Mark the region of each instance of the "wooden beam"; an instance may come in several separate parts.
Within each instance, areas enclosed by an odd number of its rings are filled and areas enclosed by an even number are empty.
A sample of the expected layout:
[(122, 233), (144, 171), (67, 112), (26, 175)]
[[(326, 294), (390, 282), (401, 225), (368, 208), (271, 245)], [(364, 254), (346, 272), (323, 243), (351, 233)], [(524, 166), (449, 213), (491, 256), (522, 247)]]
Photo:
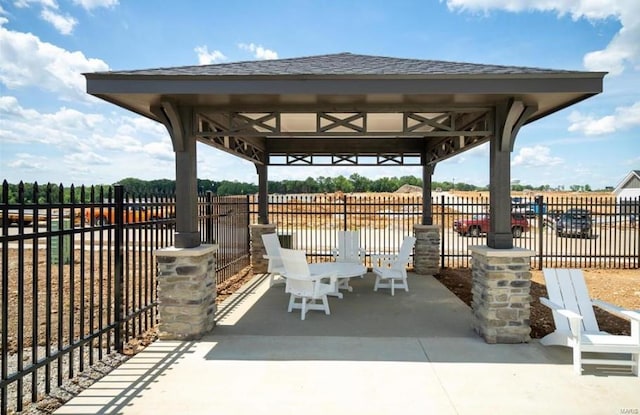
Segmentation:
[(158, 106), (152, 106), (150, 109), (153, 114), (160, 120), (167, 130), (171, 138), (174, 152), (185, 151), (185, 132), (180, 115), (180, 110), (176, 104), (170, 101), (165, 100)]
[(502, 126), (502, 130), (500, 146), (502, 151), (513, 151), (514, 142), (520, 127), (526, 123), (531, 115), (533, 115), (537, 110), (537, 105), (525, 105), (522, 101), (511, 98), (504, 107), (503, 107), (498, 110), (503, 112), (504, 122)]
[(266, 142), (268, 153), (272, 155), (294, 153), (309, 153), (329, 155), (334, 154), (348, 154), (353, 153), (373, 155), (381, 153), (422, 153), (426, 146), (428, 140), (424, 138), (346, 138), (330, 137), (321, 139), (309, 138), (268, 138)]

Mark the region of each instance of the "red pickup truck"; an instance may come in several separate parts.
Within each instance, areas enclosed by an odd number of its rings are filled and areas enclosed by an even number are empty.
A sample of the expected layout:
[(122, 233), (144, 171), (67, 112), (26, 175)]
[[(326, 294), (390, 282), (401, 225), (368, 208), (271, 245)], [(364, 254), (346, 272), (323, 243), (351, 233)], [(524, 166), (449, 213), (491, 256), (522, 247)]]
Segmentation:
[[(455, 220), (453, 224), (453, 230), (462, 236), (472, 236), (476, 237), (488, 232), (489, 228), (489, 214), (478, 214), (466, 219)], [(523, 233), (529, 231), (529, 224), (526, 218), (520, 213), (511, 213), (511, 229), (513, 237), (521, 237)]]

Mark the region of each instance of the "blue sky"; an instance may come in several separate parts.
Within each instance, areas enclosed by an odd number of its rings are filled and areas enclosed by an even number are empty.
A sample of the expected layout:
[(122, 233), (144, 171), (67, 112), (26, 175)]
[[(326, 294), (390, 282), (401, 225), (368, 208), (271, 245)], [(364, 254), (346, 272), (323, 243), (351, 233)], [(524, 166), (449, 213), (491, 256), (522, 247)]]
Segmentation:
[[(283, 0), (228, 2), (207, 1), (39, 0), (0, 0), (0, 178), (16, 184), (19, 180), (71, 184), (109, 184), (130, 176), (145, 179), (175, 178), (174, 159), (167, 131), (160, 125), (85, 94), (85, 79), (80, 73), (295, 57), (345, 52), (406, 58), (610, 72), (605, 78), (603, 93), (521, 129), (512, 154), (512, 178), (524, 184), (560, 186), (589, 185), (594, 189), (617, 185), (631, 170), (640, 169), (640, 0), (575, 0), (557, 1), (525, 0), (359, 1), (287, 1)], [(488, 148), (484, 145), (435, 166), (434, 180), (487, 185), (489, 180)], [(258, 182), (253, 164), (198, 144), (198, 176), (204, 179)], [(374, 179), (385, 176), (422, 175), (416, 167), (270, 167), (269, 180), (359, 174)]]

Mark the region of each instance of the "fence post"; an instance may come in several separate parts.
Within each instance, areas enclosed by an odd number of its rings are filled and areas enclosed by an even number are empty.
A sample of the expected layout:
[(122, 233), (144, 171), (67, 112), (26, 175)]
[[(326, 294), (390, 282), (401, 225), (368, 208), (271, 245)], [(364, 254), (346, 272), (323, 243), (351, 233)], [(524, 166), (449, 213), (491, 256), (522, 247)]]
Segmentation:
[(124, 193), (122, 185), (114, 185), (115, 195), (114, 205), (115, 219), (114, 251), (115, 257), (114, 284), (114, 309), (115, 331), (115, 347), (117, 352), (122, 352), (124, 346), (123, 337), (124, 315), (123, 292), (123, 268), (124, 248), (123, 244), (124, 230)]
[(446, 233), (445, 214), (444, 208), (445, 200), (445, 196), (441, 194), (441, 205), (440, 209), (441, 217), (441, 236), (442, 234), (441, 243), (441, 268), (445, 268), (445, 240), (446, 236), (445, 231)]
[[(0, 380), (4, 382), (7, 378), (9, 373), (8, 362), (8, 351), (9, 303), (9, 282), (8, 239), (3, 238), (2, 242), (0, 270), (2, 277), (0, 281), (1, 289), (0, 297), (2, 300), (0, 307), (0, 326)], [(2, 231), (2, 235), (8, 235), (9, 224), (8, 215), (8, 207), (9, 185), (6, 179), (2, 185), (2, 198), (0, 206), (0, 210), (3, 219), (0, 225)], [(2, 414), (7, 414), (8, 400), (8, 388), (3, 385), (0, 391), (0, 410)], [(44, 348), (49, 351), (50, 347)]]
[(535, 198), (537, 205), (536, 217), (538, 222), (538, 270), (542, 270), (543, 266), (542, 262), (543, 260), (543, 247), (544, 221), (543, 217), (546, 213), (546, 210), (543, 210), (544, 204), (543, 197), (544, 196), (540, 195)]
[(345, 194), (343, 194), (343, 211), (344, 219), (343, 230), (346, 231), (348, 230), (347, 221), (347, 195)]
[(206, 225), (205, 236), (205, 240), (207, 244), (214, 244), (214, 228), (215, 224), (213, 212), (213, 191), (206, 191), (206, 205), (205, 209), (206, 217), (205, 221)]
[(251, 236), (249, 230), (249, 225), (251, 225), (251, 197), (248, 193), (248, 195), (246, 195), (246, 225), (247, 223), (246, 230), (246, 252), (250, 252)]

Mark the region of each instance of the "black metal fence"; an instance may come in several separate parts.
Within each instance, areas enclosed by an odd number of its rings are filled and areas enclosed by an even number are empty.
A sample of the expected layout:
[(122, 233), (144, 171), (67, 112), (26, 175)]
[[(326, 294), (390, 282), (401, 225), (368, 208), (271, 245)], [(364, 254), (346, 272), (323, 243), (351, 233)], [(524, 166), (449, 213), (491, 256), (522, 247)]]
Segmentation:
[(211, 191), (199, 196), (198, 205), (200, 226), (203, 243), (215, 243), (219, 245), (216, 257), (216, 283), (221, 284), (250, 264), (250, 255), (249, 248), (250, 240), (249, 225), (251, 220), (249, 206), (249, 196), (215, 196)]
[[(21, 185), (11, 201), (7, 182), (2, 185), (0, 246), (1, 250), (0, 313), (1, 415), (7, 414), (10, 400), (12, 409), (21, 412), (24, 402), (37, 400), (40, 395), (50, 393), (54, 381), (58, 386), (114, 350), (121, 351), (125, 343), (156, 325), (156, 271), (153, 250), (173, 245), (175, 199), (173, 195), (130, 195), (119, 185), (106, 192), (102, 189), (34, 187), (28, 196)], [(580, 267), (640, 268), (640, 230), (635, 221), (640, 210), (640, 199), (633, 199), (618, 205), (613, 198), (581, 197), (577, 198), (521, 198), (513, 203), (513, 211), (528, 217), (529, 229), (513, 240), (515, 245), (536, 252), (531, 264), (534, 268), (563, 266)], [(276, 223), (283, 245), (304, 250), (316, 261), (327, 260), (336, 244), (337, 230), (360, 230), (363, 245), (370, 254), (397, 252), (404, 236), (413, 234), (413, 225), (422, 222), (422, 200), (420, 196), (271, 195), (269, 202), (270, 223)], [(249, 223), (257, 223), (257, 196), (217, 197), (208, 192), (198, 198), (198, 219), (202, 242), (219, 244), (216, 274), (218, 285), (249, 265)], [(468, 267), (470, 263), (469, 246), (485, 244), (486, 235), (461, 235), (453, 231), (453, 223), (461, 219), (486, 216), (490, 205), (487, 198), (466, 198), (453, 195), (432, 198), (433, 223), (441, 227), (441, 266), (446, 267)], [(559, 214), (573, 209), (589, 211), (590, 233), (581, 237), (565, 235), (556, 227)]]
[[(110, 188), (66, 188), (48, 185), (41, 189), (36, 183), (27, 195), (24, 186), (20, 185), (16, 194), (10, 194), (6, 180), (2, 187), (0, 210), (2, 221), (0, 240), (1, 255), (0, 308), (1, 331), (0, 338), (0, 411), (4, 415), (10, 410), (21, 411), (25, 403), (38, 400), (41, 395), (50, 393), (54, 384), (58, 386), (114, 351), (122, 351), (126, 343), (154, 327), (157, 319), (156, 267), (152, 251), (174, 245), (175, 197), (171, 195), (128, 195), (120, 185)], [(199, 196), (199, 223), (203, 242), (217, 242), (221, 248), (217, 258), (217, 284), (249, 265), (248, 232), (248, 206), (246, 197), (214, 197), (210, 194)]]
[[(531, 261), (531, 267), (538, 269), (546, 267), (605, 268), (636, 269), (640, 267), (640, 230), (636, 223), (637, 215), (629, 212), (637, 212), (640, 205), (640, 198), (629, 199), (619, 202), (613, 197), (520, 197), (512, 202), (512, 214), (524, 216), (528, 222), (530, 228), (519, 237), (514, 237), (514, 246), (530, 250), (536, 252)], [(453, 230), (453, 221), (486, 216), (489, 210), (489, 201), (485, 198), (460, 198), (443, 196), (433, 201), (439, 212), (438, 223), (442, 225), (441, 231), (442, 239), (442, 266), (468, 267), (470, 263), (469, 245), (486, 245), (486, 234), (481, 234), (477, 237), (459, 234)], [(584, 223), (578, 223), (576, 216), (580, 216)], [(636, 210), (628, 210), (629, 206), (634, 206)], [(569, 227), (565, 228), (568, 216)]]
[[(560, 197), (544, 198), (524, 197), (515, 199), (512, 208), (513, 212), (526, 218), (529, 227), (518, 237), (514, 237), (514, 245), (536, 252), (531, 263), (533, 268), (560, 267), (640, 268), (640, 230), (635, 223), (636, 216), (629, 212), (638, 212), (639, 198), (618, 203), (613, 197)], [(413, 234), (413, 225), (421, 223), (422, 213), (422, 196), (370, 195), (321, 195), (271, 195), (269, 202), (269, 222), (276, 224), (282, 244), (305, 250), (312, 260), (321, 261), (330, 258), (332, 248), (337, 246), (337, 230), (360, 230), (362, 246), (371, 254), (396, 252), (404, 236)], [(441, 228), (441, 267), (469, 267), (471, 258), (468, 246), (486, 244), (486, 232), (472, 233), (461, 235), (453, 230), (454, 221), (486, 218), (489, 210), (488, 197), (461, 197), (450, 195), (433, 197), (432, 202), (433, 223)], [(559, 234), (556, 225), (559, 214), (573, 209), (587, 211), (591, 227), (589, 234), (584, 236)], [(252, 214), (257, 215), (257, 198), (251, 198)]]

